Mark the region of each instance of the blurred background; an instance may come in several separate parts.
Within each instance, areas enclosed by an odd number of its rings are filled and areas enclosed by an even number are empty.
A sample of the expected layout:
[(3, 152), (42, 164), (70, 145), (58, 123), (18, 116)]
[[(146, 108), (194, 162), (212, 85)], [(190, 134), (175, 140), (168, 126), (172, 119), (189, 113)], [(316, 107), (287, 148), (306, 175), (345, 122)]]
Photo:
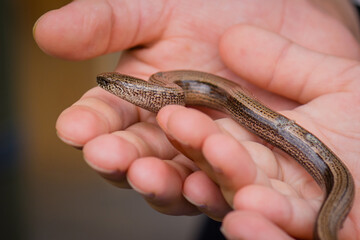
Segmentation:
[(66, 145), (57, 138), (54, 126), (58, 115), (81, 96), (87, 90), (95, 85), (95, 77), (98, 72), (114, 70), (118, 55), (114, 54), (89, 61), (75, 62), (63, 61), (46, 55), (36, 45), (32, 37), (32, 28), (37, 18), (47, 11), (60, 7), (71, 1), (59, 0), (0, 0), (1, 30), (0, 44), (1, 54), (1, 73), (0, 98), (1, 102), (0, 163), (0, 215), (1, 219), (0, 228), (1, 239), (53, 239), (167, 239), (196, 239), (204, 217), (173, 217), (160, 214), (151, 209), (138, 195), (129, 190), (119, 190), (104, 181), (84, 163), (81, 152)]

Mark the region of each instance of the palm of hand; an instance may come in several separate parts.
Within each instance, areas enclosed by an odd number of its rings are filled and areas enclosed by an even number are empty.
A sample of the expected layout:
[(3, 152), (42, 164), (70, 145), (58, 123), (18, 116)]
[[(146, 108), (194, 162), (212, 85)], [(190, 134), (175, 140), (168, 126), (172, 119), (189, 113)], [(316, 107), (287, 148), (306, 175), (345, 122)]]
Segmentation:
[[(218, 129), (217, 125), (197, 113), (182, 110), (163, 112), (158, 119), (163, 129), (184, 152), (193, 159), (219, 184), (223, 194), (200, 172), (192, 173), (197, 168), (184, 157), (177, 154), (155, 123), (153, 115), (117, 100), (97, 89), (92, 89), (76, 104), (60, 116), (57, 127), (60, 136), (76, 145), (85, 145), (84, 154), (89, 164), (96, 169), (107, 178), (123, 186), (128, 178), (137, 190), (143, 193), (153, 207), (163, 212), (173, 214), (191, 214), (196, 212), (197, 208), (187, 202), (182, 196), (182, 191), (195, 205), (208, 206), (202, 210), (215, 218), (222, 218), (229, 210), (223, 195), (229, 204), (239, 188), (234, 201), (235, 208), (258, 211), (292, 235), (302, 236), (299, 232), (306, 236), (310, 235), (311, 219), (320, 203), (319, 198), (320, 192), (305, 171), (301, 170), (294, 162), (280, 153), (247, 141), (243, 142), (244, 149), (236, 145), (234, 153), (248, 154), (250, 160), (245, 162), (245, 167), (256, 175), (242, 177), (233, 172), (227, 173), (225, 163), (218, 165), (219, 172), (213, 171), (217, 158), (213, 159), (209, 154), (216, 139), (223, 131)], [(65, 42), (64, 46), (51, 46), (51, 37), (59, 39), (59, 33), (44, 39), (40, 23), (37, 29), (37, 41), (47, 51), (58, 56), (75, 59), (89, 58), (106, 52), (114, 51), (141, 44), (146, 47), (128, 51), (120, 61), (117, 71), (140, 76), (147, 76), (156, 71), (177, 68), (199, 69), (224, 75), (244, 84), (243, 80), (232, 76), (227, 67), (260, 87), (266, 87), (275, 93), (281, 93), (282, 97), (266, 92), (247, 83), (247, 87), (270, 106), (280, 110), (287, 110), (285, 114), (296, 120), (334, 146), (347, 147), (346, 151), (335, 149), (347, 162), (350, 166), (355, 165), (359, 140), (353, 130), (354, 122), (360, 119), (359, 112), (344, 108), (359, 98), (353, 93), (335, 93), (331, 92), (298, 94), (303, 89), (292, 87), (288, 93), (282, 93), (288, 83), (280, 75), (278, 83), (275, 78), (254, 77), (256, 68), (244, 61), (241, 66), (236, 66), (238, 59), (232, 58), (230, 45), (220, 44), (220, 53), (224, 60), (219, 59), (218, 43), (221, 35), (229, 27), (240, 22), (255, 24), (274, 31), (279, 31), (285, 36), (305, 46), (328, 53), (351, 57), (357, 57), (353, 50), (356, 44), (342, 25), (337, 25), (335, 31), (327, 31), (326, 27), (335, 21), (331, 18), (322, 19), (319, 12), (311, 22), (317, 21), (319, 28), (304, 29), (310, 34), (306, 37), (298, 34), (297, 28), (289, 27), (298, 20), (299, 27), (305, 24), (289, 14), (292, 3), (286, 6), (268, 1), (259, 9), (254, 1), (233, 2), (220, 8), (214, 4), (202, 5), (200, 1), (177, 6), (169, 1), (154, 12), (141, 12), (139, 16), (129, 13), (126, 25), (122, 22), (124, 18), (116, 15), (115, 10), (120, 9), (119, 2), (115, 2), (112, 9), (104, 3), (102, 11), (113, 11), (114, 15), (97, 13), (98, 25), (89, 27), (90, 31), (77, 41)], [(299, 219), (306, 218), (306, 223), (300, 227), (295, 222), (285, 227), (287, 218), (275, 219), (274, 213), (280, 209), (274, 207), (274, 212), (266, 213), (267, 209), (262, 209), (249, 203), (243, 196), (248, 195), (248, 199), (255, 199), (265, 193), (273, 199), (282, 198), (275, 192), (281, 192), (296, 200), (287, 202), (304, 207), (311, 217), (302, 214), (294, 215)], [(93, 47), (89, 50), (72, 51), (73, 46), (88, 41)], [(206, 127), (205, 131), (190, 138), (190, 135), (182, 136), (181, 130), (197, 131)], [(195, 127), (184, 123), (200, 118), (201, 126)], [(276, 191), (269, 192), (257, 186), (244, 188), (254, 183)], [(318, 198), (311, 204), (306, 204), (300, 198)], [(312, 6), (302, 2), (304, 11), (315, 11)], [(58, 11), (67, 12), (77, 4), (82, 5), (81, 1)], [(243, 48), (251, 48), (251, 41), (243, 41)], [(245, 61), (248, 57), (243, 50), (238, 57)], [(276, 65), (264, 69), (266, 73), (274, 72)], [(264, 13), (269, 12), (269, 7), (271, 12), (280, 12), (272, 16), (264, 17)], [(328, 35), (326, 43), (318, 41), (323, 34)], [(218, 124), (224, 128), (230, 124), (221, 120)], [(295, 102), (308, 103), (298, 108)], [(233, 134), (236, 139), (244, 135), (240, 129), (241, 134)], [(283, 73), (282, 69), (279, 63), (276, 72)], [(348, 113), (336, 116), (332, 112), (344, 112)], [(94, 34), (98, 29), (102, 29), (102, 35)], [(303, 119), (300, 114), (304, 114), (311, 122)], [(160, 159), (175, 159), (171, 161), (157, 161)], [(143, 160), (147, 156), (155, 156), (155, 158)], [(230, 167), (237, 163), (227, 162)], [(340, 41), (333, 36), (342, 36)], [(299, 211), (300, 207), (289, 208)], [(122, 32), (130, 32), (125, 37)], [(140, 9), (145, 6), (132, 6)], [(69, 31), (68, 36), (76, 33)], [(232, 9), (226, 9), (231, 3)], [(260, 97), (260, 93), (264, 93), (265, 97)], [(259, 141), (250, 136), (250, 140)], [(74, 132), (74, 127), (81, 130)], [(328, 119), (324, 123), (324, 115)], [(178, 118), (171, 117), (174, 113)], [(84, 119), (84, 113), (89, 114)], [(205, 159), (211, 163), (211, 168)], [(113, 134), (102, 135), (108, 132)]]

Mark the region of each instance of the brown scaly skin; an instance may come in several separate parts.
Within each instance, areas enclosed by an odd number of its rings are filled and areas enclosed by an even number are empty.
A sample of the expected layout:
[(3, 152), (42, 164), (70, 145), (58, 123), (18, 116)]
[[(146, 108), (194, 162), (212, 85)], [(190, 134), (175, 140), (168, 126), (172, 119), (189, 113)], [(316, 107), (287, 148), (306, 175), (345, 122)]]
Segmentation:
[(267, 107), (246, 93), (244, 89), (228, 80), (208, 73), (186, 70), (176, 70), (178, 71), (160, 72), (152, 75), (148, 82), (137, 78), (117, 73), (104, 73), (97, 76), (97, 81), (100, 87), (138, 106), (153, 112), (157, 112), (166, 105), (174, 104), (181, 105), (198, 105), (213, 108), (228, 113), (231, 117), (250, 131), (289, 154), (308, 171), (325, 192), (325, 199), (317, 216), (314, 238), (322, 240), (337, 240), (337, 234), (352, 206), (355, 192), (353, 179), (347, 168), (333, 152), (315, 136), (291, 120)]

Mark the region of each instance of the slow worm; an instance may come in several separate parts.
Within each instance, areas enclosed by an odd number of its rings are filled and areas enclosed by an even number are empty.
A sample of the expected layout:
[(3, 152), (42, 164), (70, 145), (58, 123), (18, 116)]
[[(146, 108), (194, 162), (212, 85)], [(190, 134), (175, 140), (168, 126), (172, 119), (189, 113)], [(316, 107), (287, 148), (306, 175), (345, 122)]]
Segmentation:
[(219, 110), (228, 114), (235, 120), (250, 131), (273, 145), (281, 149), (292, 157), (306, 169), (325, 192), (325, 199), (318, 213), (314, 230), (314, 238), (324, 240), (335, 240), (341, 227), (352, 206), (355, 192), (353, 179), (348, 169), (334, 153), (322, 142), (315, 136), (302, 127), (286, 117), (268, 108), (252, 97), (240, 86), (219, 76), (202, 72), (186, 70), (176, 70), (178, 71), (161, 72), (153, 74), (148, 81), (117, 73), (104, 73), (97, 76), (99, 86), (117, 96), (140, 107), (156, 113), (164, 106), (169, 104), (186, 105), (199, 105)]

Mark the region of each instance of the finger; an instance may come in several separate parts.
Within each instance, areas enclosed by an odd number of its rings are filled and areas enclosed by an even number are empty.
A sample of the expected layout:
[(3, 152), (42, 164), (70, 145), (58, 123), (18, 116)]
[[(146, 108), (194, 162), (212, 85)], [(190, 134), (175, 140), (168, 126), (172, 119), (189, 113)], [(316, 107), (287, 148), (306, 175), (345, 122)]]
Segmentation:
[(307, 239), (312, 237), (313, 229), (315, 223), (316, 213), (320, 206), (320, 201), (316, 200), (304, 200), (294, 196), (286, 196), (270, 188), (257, 185), (252, 185), (239, 190), (234, 198), (234, 208), (238, 210), (253, 211), (260, 214), (284, 230), (292, 236), (302, 239)]
[(59, 9), (51, 11), (43, 15), (36, 23), (34, 29), (34, 36), (37, 43), (45, 52), (62, 58), (78, 60), (82, 59), (86, 59), (107, 53), (122, 50), (143, 43), (149, 42), (155, 38), (161, 33), (169, 13), (169, 4), (165, 1), (159, 1), (155, 4), (145, 1), (137, 1), (125, 0), (121, 1), (111, 0), (109, 1), (87, 0), (74, 1)]
[(356, 81), (360, 73), (360, 65), (355, 61), (324, 54), (318, 53), (302, 47), (274, 33), (258, 28), (246, 25), (239, 25), (234, 27), (224, 34), (220, 44), (220, 50), (223, 60), (230, 69), (242, 77), (265, 89), (302, 103), (307, 102), (323, 94), (342, 91), (351, 91), (355, 88), (360, 89), (359, 81)]
[[(264, 145), (264, 141), (244, 128), (240, 126), (237, 122), (229, 118), (225, 118), (216, 120), (217, 125), (220, 127), (227, 136), (228, 139), (224, 141), (231, 141), (230, 145), (234, 145), (236, 146), (233, 150), (233, 154), (237, 155), (234, 159), (241, 157), (250, 156), (252, 162), (254, 162), (259, 171), (260, 169), (267, 177), (271, 178), (278, 179), (282, 177), (281, 169), (276, 159), (276, 156), (271, 149)], [(223, 159), (219, 158), (213, 159), (213, 157), (209, 157), (212, 167), (221, 169), (222, 165), (228, 165), (223, 163)], [(212, 144), (208, 144), (210, 149), (215, 149), (215, 151), (220, 151), (219, 154), (214, 155), (214, 157), (218, 155), (222, 155), (224, 151), (220, 147), (216, 147), (216, 141), (209, 141), (215, 144), (211, 147)], [(241, 146), (237, 146), (240, 142)], [(208, 138), (204, 141), (207, 142)], [(209, 137), (211, 140), (212, 136)], [(262, 182), (264, 183), (268, 181)]]
[(89, 165), (107, 179), (108, 179), (122, 186), (126, 186), (126, 173), (131, 165), (136, 159), (148, 156), (154, 156), (163, 159), (172, 159), (177, 153), (177, 152), (168, 141), (161, 129), (154, 125), (149, 123), (138, 123), (130, 127), (123, 131), (118, 131), (111, 134), (104, 134), (86, 143), (83, 149), (84, 157)]
[(136, 159), (140, 157), (140, 155), (135, 145), (126, 139), (121, 137), (114, 134), (106, 134), (108, 135), (103, 135), (94, 139), (85, 145), (83, 152), (84, 158), (88, 165), (103, 177), (113, 184), (119, 187), (124, 188), (130, 188), (130, 187), (126, 179), (126, 175), (127, 171), (131, 164)]
[(186, 199), (194, 205), (201, 211), (207, 215), (211, 218), (218, 221), (222, 220), (227, 213), (231, 211), (231, 207), (227, 204), (218, 186), (202, 171), (196, 171), (186, 178), (183, 189), (183, 193)]
[(175, 147), (185, 155), (192, 160), (204, 171), (212, 177), (212, 170), (201, 152), (201, 147), (205, 138), (212, 134), (221, 132), (220, 130), (210, 117), (194, 109), (191, 109), (179, 106), (167, 106), (160, 110), (157, 116), (157, 120), (160, 126), (165, 132)]
[[(231, 206), (232, 204), (233, 196), (238, 189), (250, 184), (260, 184), (270, 186), (270, 181), (264, 171), (257, 167), (252, 157), (245, 147), (230, 136), (222, 134), (215, 134), (206, 138), (202, 147), (204, 155), (214, 171), (216, 182), (219, 184), (223, 194)], [(277, 165), (273, 155), (270, 151), (266, 151), (269, 156), (263, 154), (261, 160), (267, 162), (265, 169), (274, 169), (271, 165)], [(271, 173), (270, 176), (275, 174)]]
[[(81, 147), (87, 142), (97, 136), (115, 131), (120, 129), (124, 129), (135, 122), (153, 117), (154, 116), (145, 111), (138, 111), (135, 106), (130, 104), (107, 92), (97, 87), (87, 92), (80, 100), (61, 113), (56, 123), (56, 128), (58, 136), (65, 142), (73, 146)], [(144, 115), (140, 115), (139, 113), (144, 113)]]
[(233, 211), (226, 216), (224, 220), (221, 228), (223, 232), (227, 239), (234, 240), (246, 239), (249, 240), (265, 240), (269, 239), (288, 240), (293, 239), (286, 234), (278, 227), (264, 217), (259, 214), (255, 212), (245, 211)]
[[(160, 110), (157, 116), (157, 120), (161, 128), (166, 131), (170, 137), (176, 137), (178, 141), (185, 145), (198, 149), (201, 147), (206, 136), (211, 134), (220, 132), (220, 130), (211, 118), (197, 110), (180, 106), (174, 105), (166, 106)], [(197, 129), (197, 131), (193, 130)]]
[(185, 180), (186, 176), (190, 174), (191, 171), (181, 166), (173, 167), (174, 162), (164, 161), (152, 157), (138, 159), (134, 162), (129, 169), (127, 176), (130, 184), (137, 192), (141, 193), (152, 207), (158, 211), (166, 214), (177, 215), (192, 215), (200, 213), (195, 206), (190, 203), (183, 197), (182, 192), (183, 181)]

